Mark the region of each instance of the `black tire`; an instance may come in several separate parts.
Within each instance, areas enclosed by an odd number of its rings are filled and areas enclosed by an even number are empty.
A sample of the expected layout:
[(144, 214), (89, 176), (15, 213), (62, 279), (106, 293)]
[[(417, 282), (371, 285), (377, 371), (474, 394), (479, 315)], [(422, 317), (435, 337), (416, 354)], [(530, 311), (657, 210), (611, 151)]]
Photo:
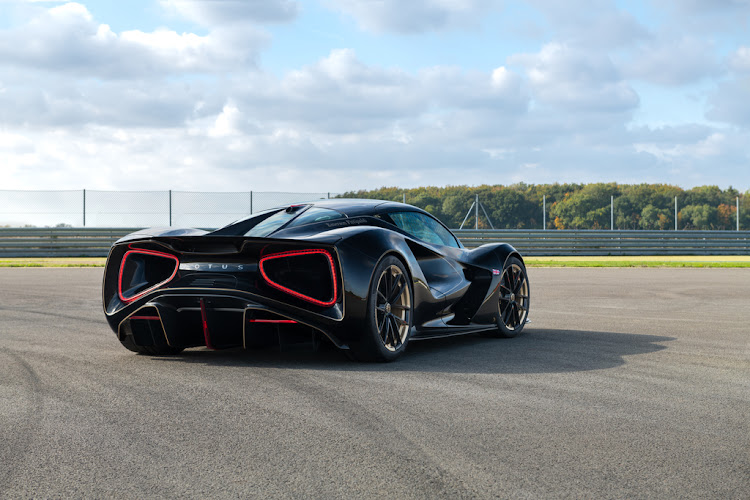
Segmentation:
[(494, 336), (505, 338), (515, 337), (521, 333), (528, 317), (530, 298), (530, 288), (526, 269), (521, 260), (516, 257), (511, 257), (506, 260), (501, 277), (500, 288), (498, 295), (498, 303), (497, 330)]
[(184, 348), (173, 347), (166, 345), (140, 346), (136, 345), (131, 335), (126, 335), (121, 342), (124, 347), (131, 351), (139, 354), (152, 355), (172, 355), (180, 353)]
[(367, 306), (367, 315), (361, 339), (351, 347), (356, 360), (375, 362), (390, 362), (401, 356), (406, 348), (410, 337), (413, 306), (413, 294), (410, 276), (402, 262), (394, 256), (385, 256), (376, 267), (371, 280)]

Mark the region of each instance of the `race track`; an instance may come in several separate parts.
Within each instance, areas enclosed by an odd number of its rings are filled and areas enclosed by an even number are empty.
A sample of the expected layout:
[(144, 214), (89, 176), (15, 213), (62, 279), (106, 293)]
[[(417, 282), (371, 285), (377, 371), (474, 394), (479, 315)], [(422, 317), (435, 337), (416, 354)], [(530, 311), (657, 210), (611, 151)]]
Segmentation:
[(188, 351), (176, 357), (146, 357), (124, 350), (106, 324), (100, 305), (101, 269), (45, 269), (1, 268), (0, 273), (0, 498), (288, 497), (339, 498), (370, 497), (413, 498), (564, 497), (747, 498), (750, 493), (750, 269), (530, 269), (532, 323), (520, 338), (503, 340), (473, 336), (411, 344), (404, 358), (393, 364), (357, 364), (333, 350)]

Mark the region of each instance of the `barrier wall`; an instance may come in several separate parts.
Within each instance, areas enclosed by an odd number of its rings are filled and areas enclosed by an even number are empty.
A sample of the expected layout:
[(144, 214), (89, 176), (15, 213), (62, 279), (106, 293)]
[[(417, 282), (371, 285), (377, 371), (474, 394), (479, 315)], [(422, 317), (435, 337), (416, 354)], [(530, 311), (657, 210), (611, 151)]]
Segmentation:
[[(554, 256), (577, 255), (588, 256), (611, 255), (750, 255), (750, 231), (631, 231), (521, 230), (455, 230), (456, 234), (469, 249), (486, 243), (503, 242), (511, 244), (524, 255), (535, 256)], [(0, 228), (0, 257), (106, 257), (112, 242), (138, 228)]]

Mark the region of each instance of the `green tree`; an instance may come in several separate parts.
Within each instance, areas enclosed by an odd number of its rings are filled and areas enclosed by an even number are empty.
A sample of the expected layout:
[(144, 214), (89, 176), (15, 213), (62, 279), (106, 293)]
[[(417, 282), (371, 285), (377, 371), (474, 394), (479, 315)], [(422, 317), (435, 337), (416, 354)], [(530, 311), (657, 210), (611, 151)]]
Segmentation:
[(553, 204), (550, 212), (555, 218), (557, 225), (565, 228), (582, 229), (603, 229), (609, 227), (610, 221), (610, 208), (611, 196), (618, 195), (618, 189), (615, 183), (599, 183), (586, 185), (582, 190), (566, 196), (561, 200)]
[(717, 208), (706, 204), (700, 205), (689, 205), (680, 210), (678, 216), (678, 221), (681, 225), (683, 229), (692, 229), (705, 230), (714, 229), (718, 223), (717, 216), (718, 212)]
[(740, 230), (750, 230), (750, 189), (744, 195), (740, 195), (739, 198), (740, 226)]
[(664, 230), (673, 227), (673, 216), (671, 211), (667, 209), (661, 209), (657, 208), (653, 205), (649, 204), (642, 210), (639, 222), (640, 228), (650, 230)]

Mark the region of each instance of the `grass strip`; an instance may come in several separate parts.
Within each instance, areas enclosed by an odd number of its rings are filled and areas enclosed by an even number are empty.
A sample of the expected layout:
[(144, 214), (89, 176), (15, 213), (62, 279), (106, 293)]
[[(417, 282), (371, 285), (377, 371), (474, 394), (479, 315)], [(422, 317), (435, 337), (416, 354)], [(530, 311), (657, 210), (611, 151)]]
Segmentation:
[(616, 267), (620, 268), (635, 267), (701, 268), (750, 268), (750, 256), (668, 256), (618, 257), (614, 256), (596, 257), (579, 256), (574, 257), (523, 257), (528, 267)]
[(82, 257), (80, 258), (10, 258), (0, 259), (0, 267), (31, 267), (38, 268), (53, 267), (57, 268), (66, 267), (103, 267), (106, 262), (106, 258), (100, 258)]

